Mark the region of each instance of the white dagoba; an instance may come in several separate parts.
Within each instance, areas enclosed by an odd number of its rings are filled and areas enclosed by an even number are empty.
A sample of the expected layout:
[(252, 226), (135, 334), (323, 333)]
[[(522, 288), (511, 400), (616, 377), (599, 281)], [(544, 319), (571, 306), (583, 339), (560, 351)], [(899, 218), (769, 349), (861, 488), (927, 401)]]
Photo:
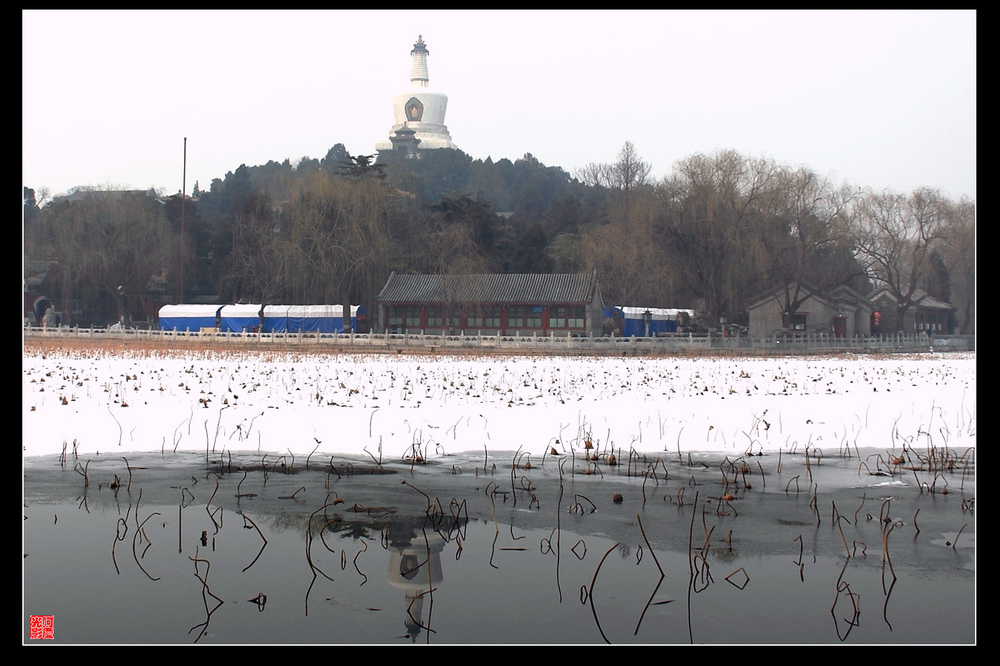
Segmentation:
[[(427, 86), (429, 80), (427, 62), (428, 51), (420, 34), (412, 51), (411, 90), (393, 96), (393, 110), (395, 123), (390, 133), (390, 138), (376, 143), (376, 151), (389, 151), (394, 149), (393, 138), (399, 130), (412, 130), (413, 136), (404, 131), (412, 152), (413, 145), (411, 137), (416, 139), (418, 150), (446, 148), (457, 149), (444, 123), (448, 97), (443, 93), (434, 91)], [(406, 146), (396, 136), (395, 149), (405, 150)]]

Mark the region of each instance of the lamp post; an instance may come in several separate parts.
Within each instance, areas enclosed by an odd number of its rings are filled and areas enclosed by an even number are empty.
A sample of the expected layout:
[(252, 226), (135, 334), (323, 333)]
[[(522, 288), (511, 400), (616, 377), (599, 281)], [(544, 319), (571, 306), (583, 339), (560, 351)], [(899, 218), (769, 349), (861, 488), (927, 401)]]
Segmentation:
[(651, 312), (648, 308), (642, 315), (642, 319), (644, 324), (645, 333), (645, 337), (650, 337), (650, 330), (651, 324), (653, 317)]

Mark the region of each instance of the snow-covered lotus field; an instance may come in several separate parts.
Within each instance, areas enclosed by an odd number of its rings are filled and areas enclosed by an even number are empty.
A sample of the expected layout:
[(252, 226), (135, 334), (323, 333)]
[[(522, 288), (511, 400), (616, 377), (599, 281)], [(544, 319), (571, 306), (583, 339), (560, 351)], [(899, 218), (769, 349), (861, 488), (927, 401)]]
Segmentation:
[(311, 453), (368, 454), (387, 460), (486, 450), (529, 452), (539, 457), (548, 450), (582, 450), (587, 438), (601, 451), (675, 452), (708, 451), (752, 452), (807, 446), (832, 452), (842, 447), (947, 446), (958, 449), (975, 445), (976, 398), (974, 354), (844, 358), (527, 358), (505, 357), (464, 358), (373, 355), (296, 355), (243, 353), (137, 354), (131, 357), (51, 353), (23, 357), (23, 442), (26, 455), (57, 454), (76, 443), (78, 454), (173, 450), (256, 451), (305, 455)]

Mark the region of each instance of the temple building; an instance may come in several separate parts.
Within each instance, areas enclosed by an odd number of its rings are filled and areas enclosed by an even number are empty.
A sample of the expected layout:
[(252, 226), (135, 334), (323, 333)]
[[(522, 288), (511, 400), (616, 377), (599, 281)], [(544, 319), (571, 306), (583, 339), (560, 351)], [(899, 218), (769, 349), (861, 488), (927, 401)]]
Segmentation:
[(456, 334), (462, 332), (485, 335), (524, 336), (603, 336), (603, 304), (596, 273), (584, 274), (433, 274), (414, 275), (398, 274), (394, 270), (377, 298), (380, 331), (391, 333)]
[(457, 149), (444, 123), (448, 98), (446, 94), (430, 89), (427, 62), (428, 51), (421, 34), (411, 52), (412, 62), (410, 82), (411, 86), (409, 90), (393, 97), (393, 110), (395, 123), (392, 127), (389, 138), (376, 144), (377, 151), (401, 151), (410, 156), (416, 156), (418, 150), (446, 148)]

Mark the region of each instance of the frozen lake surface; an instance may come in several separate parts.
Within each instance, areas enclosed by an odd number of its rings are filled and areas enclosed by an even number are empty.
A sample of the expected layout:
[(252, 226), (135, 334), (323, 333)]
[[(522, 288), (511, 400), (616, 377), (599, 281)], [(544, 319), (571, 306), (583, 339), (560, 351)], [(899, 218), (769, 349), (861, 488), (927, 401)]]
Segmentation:
[(901, 358), (651, 359), (481, 358), (220, 354), (105, 356), (93, 352), (26, 351), (23, 364), (25, 643), (30, 615), (53, 615), (56, 643), (628, 643), (968, 643), (975, 642), (975, 357), (971, 354)]

